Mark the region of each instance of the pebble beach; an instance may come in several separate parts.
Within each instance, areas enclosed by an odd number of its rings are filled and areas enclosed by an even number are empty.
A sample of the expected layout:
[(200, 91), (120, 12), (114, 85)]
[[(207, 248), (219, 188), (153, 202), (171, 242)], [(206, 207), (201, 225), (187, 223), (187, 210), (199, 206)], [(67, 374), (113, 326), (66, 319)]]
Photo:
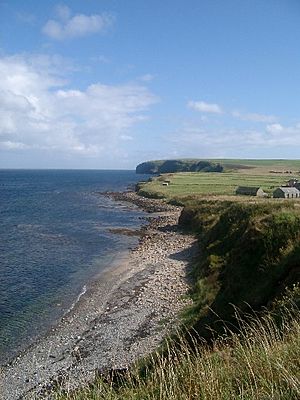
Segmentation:
[(43, 337), (7, 365), (2, 367), (0, 373), (0, 400), (52, 398), (52, 393), (58, 385), (65, 391), (72, 390), (91, 381), (98, 375), (110, 370), (127, 368), (134, 362), (156, 349), (162, 341), (179, 323), (179, 314), (191, 301), (185, 296), (189, 289), (188, 273), (193, 259), (197, 253), (197, 242), (194, 236), (179, 232), (177, 222), (182, 208), (169, 205), (160, 200), (142, 198), (133, 192), (106, 194), (118, 201), (125, 201), (140, 207), (149, 212), (149, 216), (141, 230), (137, 232), (131, 232), (127, 229), (117, 234), (139, 234), (139, 244), (128, 252), (118, 255), (116, 264), (104, 272), (89, 286), (76, 304), (62, 320)]

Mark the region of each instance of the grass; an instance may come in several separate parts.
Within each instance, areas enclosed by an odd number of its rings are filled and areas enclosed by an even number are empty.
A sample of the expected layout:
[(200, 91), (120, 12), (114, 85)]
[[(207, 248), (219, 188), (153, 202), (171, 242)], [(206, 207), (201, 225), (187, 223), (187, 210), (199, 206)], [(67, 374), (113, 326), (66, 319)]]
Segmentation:
[[(272, 303), (274, 299), (281, 296), (284, 289), (300, 281), (299, 269), (300, 249), (300, 208), (296, 202), (268, 202), (252, 203), (203, 199), (188, 202), (180, 217), (179, 222), (182, 227), (195, 232), (199, 238), (200, 254), (195, 261), (193, 269), (194, 285), (192, 291), (194, 305), (189, 311), (188, 316), (197, 332), (203, 337), (210, 339), (211, 329), (222, 334), (223, 328), (222, 319), (235, 324), (231, 303), (246, 312), (249, 306), (256, 311)], [(206, 326), (210, 327), (209, 331)]]
[[(232, 172), (218, 173), (186, 173), (164, 174), (163, 176), (141, 185), (139, 193), (148, 197), (161, 197), (169, 200), (175, 198), (183, 198), (187, 196), (227, 195), (235, 195), (235, 191), (238, 186), (249, 186), (262, 187), (264, 191), (270, 194), (279, 186), (285, 183), (288, 179), (290, 175), (280, 174), (254, 174), (252, 170), (247, 170), (247, 173)], [(169, 185), (164, 187), (162, 183), (165, 180), (169, 180)]]
[[(219, 162), (225, 167), (225, 172), (221, 173), (207, 172), (188, 172), (164, 174), (157, 178), (152, 178), (151, 182), (141, 184), (139, 193), (147, 197), (174, 199), (181, 199), (187, 196), (235, 195), (235, 191), (238, 186), (249, 186), (262, 187), (266, 193), (271, 194), (275, 188), (284, 184), (292, 177), (298, 177), (300, 180), (300, 160), (243, 160), (221, 159), (219, 160), (211, 159), (210, 162)], [(169, 180), (169, 185), (164, 187), (162, 183)]]
[(228, 400), (232, 399), (255, 400), (285, 399), (287, 400), (300, 399), (300, 314), (298, 310), (291, 319), (288, 310), (284, 315), (280, 329), (274, 322), (270, 314), (254, 318), (249, 322), (240, 321), (241, 327), (239, 334), (228, 334), (214, 342), (213, 348), (203, 345), (197, 345), (193, 352), (183, 338), (179, 346), (174, 346), (171, 340), (164, 355), (154, 354), (147, 370), (142, 375), (138, 366), (132, 369), (122, 381), (117, 385), (99, 380), (92, 385), (76, 392), (57, 395), (57, 399), (64, 400), (200, 400)]
[(208, 160), (211, 161), (218, 162), (225, 166), (232, 165), (258, 167), (268, 167), (268, 169), (272, 169), (276, 170), (280, 169), (285, 170), (300, 170), (300, 160), (278, 159), (217, 159), (219, 160), (213, 159), (215, 160)]
[[(98, 379), (92, 384), (74, 392), (56, 393), (59, 400), (232, 400), (236, 399), (249, 400), (295, 400), (300, 398), (300, 292), (299, 279), (300, 241), (300, 202), (232, 196), (237, 186), (259, 186), (269, 193), (276, 187), (284, 183), (292, 174), (269, 173), (269, 170), (292, 169), (295, 174), (300, 167), (300, 161), (269, 160), (225, 160), (231, 170), (224, 173), (186, 173), (166, 174), (140, 185), (140, 193), (150, 197), (160, 197), (186, 205), (180, 217), (180, 225), (193, 231), (198, 235), (201, 252), (193, 267), (194, 288), (190, 292), (195, 304), (186, 311), (185, 318), (188, 330), (167, 341), (164, 349), (133, 366), (126, 375), (110, 381)], [(166, 180), (170, 182), (168, 187), (161, 184)], [(269, 307), (263, 314), (259, 314), (264, 307)]]

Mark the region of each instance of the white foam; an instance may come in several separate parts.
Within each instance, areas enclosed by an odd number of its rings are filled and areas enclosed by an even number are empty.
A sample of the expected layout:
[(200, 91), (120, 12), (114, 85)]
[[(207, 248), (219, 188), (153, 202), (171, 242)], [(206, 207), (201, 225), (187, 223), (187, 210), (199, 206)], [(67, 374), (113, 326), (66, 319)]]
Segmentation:
[(87, 290), (87, 286), (85, 285), (84, 285), (81, 292), (80, 293), (77, 297), (77, 298), (73, 304), (72, 304), (67, 313), (71, 311), (79, 301), (81, 297), (85, 294)]

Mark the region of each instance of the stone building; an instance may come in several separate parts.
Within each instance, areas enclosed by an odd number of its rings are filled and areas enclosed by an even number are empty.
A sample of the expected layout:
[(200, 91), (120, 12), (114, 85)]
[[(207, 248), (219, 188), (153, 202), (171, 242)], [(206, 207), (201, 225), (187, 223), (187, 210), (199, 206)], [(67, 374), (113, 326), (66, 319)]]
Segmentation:
[(261, 188), (257, 187), (249, 187), (239, 186), (236, 190), (236, 195), (244, 195), (251, 196), (266, 197), (267, 195)]
[(300, 191), (295, 187), (278, 187), (273, 193), (273, 197), (276, 198), (299, 198), (300, 196)]

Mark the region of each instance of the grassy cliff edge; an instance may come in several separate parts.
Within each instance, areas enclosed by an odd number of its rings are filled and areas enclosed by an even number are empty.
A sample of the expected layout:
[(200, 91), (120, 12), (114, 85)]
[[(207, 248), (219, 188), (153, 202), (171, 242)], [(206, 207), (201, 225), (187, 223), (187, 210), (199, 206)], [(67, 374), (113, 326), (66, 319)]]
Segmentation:
[[(213, 332), (220, 333), (224, 332), (224, 322), (234, 324), (235, 306), (241, 312), (260, 311), (264, 306), (273, 309), (277, 300), (282, 298), (287, 290), (291, 290), (300, 282), (300, 208), (297, 203), (242, 203), (226, 201), (217, 201), (203, 200), (187, 204), (182, 213), (179, 222), (181, 226), (194, 231), (198, 236), (201, 253), (195, 263), (193, 273), (195, 282), (192, 291), (194, 305), (191, 314), (194, 328), (200, 336), (208, 338)], [(299, 302), (298, 296), (294, 301)], [(295, 296), (299, 295), (298, 291)]]
[[(210, 199), (206, 197), (185, 196), (172, 201), (180, 202), (185, 206), (178, 221), (182, 229), (194, 232), (199, 241), (200, 252), (194, 263), (192, 274), (194, 283), (190, 293), (193, 303), (183, 317), (189, 332), (180, 335), (166, 343), (165, 350), (154, 355), (140, 365), (133, 366), (126, 374), (106, 382), (101, 379), (89, 387), (74, 393), (58, 397), (71, 400), (88, 399), (109, 399), (113, 400), (154, 399), (173, 400), (202, 399), (298, 399), (300, 395), (300, 309), (300, 203), (295, 201), (288, 202), (260, 201), (240, 201), (222, 197)], [(155, 192), (152, 184), (150, 197), (163, 197), (162, 193)]]

